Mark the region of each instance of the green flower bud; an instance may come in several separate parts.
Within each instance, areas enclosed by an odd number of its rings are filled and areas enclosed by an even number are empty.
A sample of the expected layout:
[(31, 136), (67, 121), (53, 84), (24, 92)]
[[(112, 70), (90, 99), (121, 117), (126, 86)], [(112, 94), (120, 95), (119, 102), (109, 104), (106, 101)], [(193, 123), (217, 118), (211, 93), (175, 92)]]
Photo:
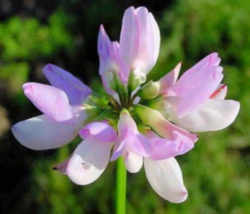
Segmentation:
[(135, 108), (135, 112), (145, 125), (147, 125), (153, 128), (160, 136), (168, 138), (171, 135), (170, 130), (167, 129), (169, 125), (169, 123), (159, 111), (152, 109), (143, 105), (138, 104)]
[(141, 90), (139, 94), (140, 97), (141, 95), (141, 98), (146, 99), (152, 99), (158, 96), (160, 91), (160, 83), (158, 82), (151, 81), (147, 83)]

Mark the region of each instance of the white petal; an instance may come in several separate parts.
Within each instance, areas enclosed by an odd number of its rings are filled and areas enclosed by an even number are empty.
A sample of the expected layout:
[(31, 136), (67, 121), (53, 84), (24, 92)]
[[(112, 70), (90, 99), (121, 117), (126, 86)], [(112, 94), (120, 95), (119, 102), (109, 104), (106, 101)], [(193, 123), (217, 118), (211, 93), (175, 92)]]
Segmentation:
[(73, 182), (79, 185), (86, 185), (91, 183), (95, 181), (103, 172), (107, 166), (109, 161), (111, 148), (112, 144), (110, 143), (100, 143), (93, 141), (84, 141), (80, 144), (79, 144), (69, 161), (67, 166), (66, 173)]
[(85, 118), (85, 114), (86, 113), (82, 112), (73, 119), (69, 121), (61, 122), (57, 122), (50, 118), (44, 115), (37, 116), (17, 123), (12, 127), (12, 132), (17, 140), (24, 146), (30, 149), (35, 150), (44, 150), (57, 148), (62, 146), (68, 143), (73, 140), (76, 136), (81, 126), (81, 124)]
[(183, 182), (183, 178), (181, 170), (177, 161), (173, 158), (171, 158), (163, 160), (156, 161), (149, 159), (145, 158), (144, 161), (144, 166), (146, 175), (149, 182), (152, 187), (156, 192), (158, 194), (163, 198), (171, 202), (175, 203), (179, 203), (184, 202), (187, 198), (188, 194)]
[(125, 163), (127, 170), (131, 173), (135, 173), (139, 172), (143, 165), (143, 157), (136, 154), (132, 152), (128, 152), (125, 159)]
[(211, 99), (208, 101), (196, 110), (192, 112), (181, 118), (176, 119), (174, 122), (178, 125), (182, 127), (191, 131), (195, 132), (214, 131), (223, 129), (230, 125), (236, 118), (239, 112), (240, 107), (240, 103), (236, 101), (231, 100)]

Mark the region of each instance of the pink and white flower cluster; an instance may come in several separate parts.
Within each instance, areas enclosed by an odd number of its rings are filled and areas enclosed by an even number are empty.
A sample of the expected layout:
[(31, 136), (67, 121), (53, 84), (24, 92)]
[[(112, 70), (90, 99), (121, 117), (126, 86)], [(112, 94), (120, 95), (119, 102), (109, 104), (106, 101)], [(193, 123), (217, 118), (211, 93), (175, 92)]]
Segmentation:
[[(12, 131), (17, 140), (25, 147), (35, 150), (44, 150), (58, 148), (70, 142), (78, 135), (83, 139), (69, 158), (56, 167), (65, 174), (76, 184), (85, 185), (92, 183), (102, 174), (109, 162), (123, 156), (127, 170), (132, 173), (136, 173), (144, 166), (146, 176), (153, 189), (163, 198), (172, 202), (177, 203), (185, 201), (188, 194), (183, 181), (182, 171), (175, 157), (184, 154), (192, 149), (198, 138), (194, 132), (214, 131), (222, 129), (230, 125), (235, 119), (239, 111), (240, 106), (239, 102), (225, 99), (227, 91), (227, 86), (221, 83), (223, 76), (223, 69), (220, 65), (220, 59), (217, 53), (210, 54), (178, 77), (181, 66), (180, 64), (158, 81), (147, 81), (147, 75), (155, 64), (159, 55), (160, 41), (160, 34), (158, 26), (152, 14), (144, 7), (135, 8), (130, 6), (125, 12), (122, 22), (120, 41), (111, 41), (101, 25), (98, 40), (98, 51), (100, 62), (99, 72), (108, 98), (107, 106), (102, 106), (102, 111), (106, 109), (113, 116), (98, 120), (98, 115), (89, 114), (88, 108), (94, 103), (89, 101), (94, 96), (90, 88), (68, 72), (54, 65), (50, 64), (44, 67), (43, 72), (51, 85), (30, 82), (23, 85), (24, 93), (35, 106), (41, 111), (42, 115), (19, 122), (12, 127)], [(98, 110), (99, 106), (91, 106)]]

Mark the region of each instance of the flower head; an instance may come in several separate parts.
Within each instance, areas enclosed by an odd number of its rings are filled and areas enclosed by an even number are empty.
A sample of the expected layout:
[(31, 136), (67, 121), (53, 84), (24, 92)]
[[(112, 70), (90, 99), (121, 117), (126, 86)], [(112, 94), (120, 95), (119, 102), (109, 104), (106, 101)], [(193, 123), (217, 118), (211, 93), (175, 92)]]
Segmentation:
[(147, 80), (147, 75), (155, 64), (159, 55), (160, 35), (158, 26), (152, 14), (144, 7), (135, 8), (130, 6), (125, 12), (122, 22), (120, 41), (111, 41), (101, 24), (98, 40), (99, 71), (106, 94), (93, 95), (90, 88), (68, 72), (54, 65), (48, 64), (43, 71), (51, 85), (46, 85), (38, 83), (27, 83), (23, 85), (24, 93), (37, 108), (41, 111), (42, 115), (15, 124), (12, 128), (13, 134), (21, 144), (31, 149), (37, 150), (54, 149), (70, 142), (78, 135), (83, 139), (69, 158), (54, 168), (65, 174), (75, 183), (81, 185), (87, 185), (97, 180), (104, 171), (110, 161), (115, 161), (118, 157), (123, 157), (127, 170), (132, 173), (136, 173), (144, 166), (146, 176), (153, 189), (163, 198), (172, 202), (177, 203), (185, 201), (188, 194), (184, 184), (181, 169), (175, 157), (184, 154), (193, 149), (199, 137), (192, 132), (213, 131), (223, 129), (234, 121), (239, 111), (239, 102), (231, 100), (225, 100), (227, 86), (221, 83), (223, 76), (223, 70), (220, 65), (220, 59), (217, 53), (210, 54), (184, 73), (178, 78), (181, 67), (180, 63), (170, 72), (158, 81)]

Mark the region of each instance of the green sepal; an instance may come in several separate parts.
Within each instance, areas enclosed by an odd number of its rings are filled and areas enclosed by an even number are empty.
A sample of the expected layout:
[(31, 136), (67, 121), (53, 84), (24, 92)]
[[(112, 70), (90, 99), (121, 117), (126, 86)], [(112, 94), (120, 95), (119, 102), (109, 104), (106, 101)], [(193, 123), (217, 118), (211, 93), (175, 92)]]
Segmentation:
[(100, 108), (96, 106), (92, 106), (87, 104), (84, 104), (84, 108), (86, 112), (87, 116), (87, 118), (84, 122), (84, 124), (86, 124), (93, 121), (97, 121), (108, 120), (106, 121), (117, 120), (119, 117), (119, 113), (115, 111), (114, 111), (110, 108)]
[(112, 89), (118, 93), (120, 100), (120, 101), (123, 106), (127, 106), (129, 100), (127, 86), (121, 82), (120, 78), (119, 78), (118, 74), (114, 73), (113, 74), (113, 86), (112, 84), (113, 88)]

